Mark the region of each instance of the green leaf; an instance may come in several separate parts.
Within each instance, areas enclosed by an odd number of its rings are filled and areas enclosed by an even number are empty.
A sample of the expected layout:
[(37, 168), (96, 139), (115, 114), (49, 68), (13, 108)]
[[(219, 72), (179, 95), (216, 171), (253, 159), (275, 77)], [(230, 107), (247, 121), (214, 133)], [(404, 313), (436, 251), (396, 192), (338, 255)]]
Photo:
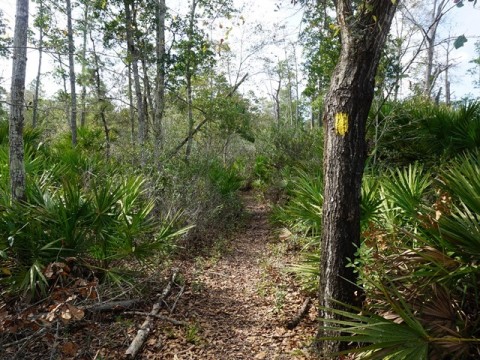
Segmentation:
[(343, 319), (333, 318), (323, 318), (324, 324), (328, 323), (333, 325), (320, 328), (325, 331), (337, 333), (338, 335), (322, 337), (318, 340), (333, 340), (351, 343), (355, 342), (361, 346), (331, 355), (361, 353), (362, 359), (427, 359), (428, 349), (428, 337), (422, 326), (414, 317), (412, 312), (403, 301), (394, 304), (390, 298), (391, 304), (404, 321), (404, 323), (399, 324), (368, 311), (335, 301), (336, 303), (349, 310), (342, 310), (330, 308), (321, 308), (325, 311)]
[[(454, 45), (455, 49), (457, 49), (461, 47), (468, 41), (466, 37), (463, 35), (461, 35), (455, 40)], [(458, 4), (457, 5), (458, 7)]]

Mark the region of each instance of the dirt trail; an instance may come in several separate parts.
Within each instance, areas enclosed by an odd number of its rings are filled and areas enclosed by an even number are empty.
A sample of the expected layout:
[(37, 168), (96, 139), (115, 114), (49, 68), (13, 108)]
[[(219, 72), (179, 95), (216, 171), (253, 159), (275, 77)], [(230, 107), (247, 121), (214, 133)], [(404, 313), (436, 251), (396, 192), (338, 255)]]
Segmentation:
[(228, 244), (229, 250), (218, 258), (197, 261), (181, 266), (186, 280), (186, 290), (179, 300), (172, 316), (189, 322), (189, 326), (183, 329), (169, 327), (159, 323), (155, 332), (163, 338), (161, 348), (154, 351), (145, 350), (146, 358), (177, 359), (309, 359), (308, 347), (315, 332), (315, 310), (311, 309), (307, 316), (298, 327), (291, 331), (285, 329), (285, 322), (293, 317), (305, 299), (296, 287), (291, 276), (282, 271), (289, 261), (286, 244), (281, 242), (274, 234), (267, 218), (267, 207), (259, 202), (253, 195), (249, 194), (244, 197), (246, 209), (250, 215), (246, 225)]

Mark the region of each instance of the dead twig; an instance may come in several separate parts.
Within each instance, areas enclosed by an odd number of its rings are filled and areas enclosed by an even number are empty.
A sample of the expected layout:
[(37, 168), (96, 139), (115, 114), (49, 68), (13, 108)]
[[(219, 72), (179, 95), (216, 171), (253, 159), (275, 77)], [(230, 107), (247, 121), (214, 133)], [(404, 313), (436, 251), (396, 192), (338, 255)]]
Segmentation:
[(189, 352), (193, 349), (194, 349), (195, 345), (194, 345), (190, 346), (190, 347), (186, 349), (176, 353), (175, 356), (181, 355)]
[(55, 358), (57, 352), (57, 348), (59, 344), (59, 340), (60, 336), (59, 337), (60, 328), (60, 324), (58, 318), (56, 321), (56, 326), (55, 339), (51, 349), (50, 360), (56, 359)]
[(178, 302), (178, 301), (183, 293), (185, 288), (185, 285), (183, 285), (180, 290), (176, 297), (174, 302), (170, 310), (170, 314), (172, 314)]
[(150, 313), (148, 313), (147, 317), (143, 324), (142, 324), (135, 337), (126, 351), (125, 354), (127, 358), (132, 359), (136, 357), (140, 349), (148, 337), (152, 327), (152, 320), (159, 312), (163, 302), (170, 292), (179, 270), (174, 268), (171, 279), (163, 291), (158, 300), (154, 305)]
[(4, 345), (2, 347), (5, 349), (14, 346), (18, 345), (24, 342), (28, 342), (31, 339), (35, 337), (39, 337), (43, 335), (47, 330), (47, 328), (45, 327), (43, 327), (36, 332), (26, 337), (15, 341)]

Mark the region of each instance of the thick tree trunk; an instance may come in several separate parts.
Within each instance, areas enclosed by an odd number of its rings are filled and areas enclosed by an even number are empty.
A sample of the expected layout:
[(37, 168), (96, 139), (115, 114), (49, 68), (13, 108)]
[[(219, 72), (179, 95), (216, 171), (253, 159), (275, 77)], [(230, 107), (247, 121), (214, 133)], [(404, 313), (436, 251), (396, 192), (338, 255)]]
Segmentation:
[(11, 93), (11, 106), (9, 122), (9, 170), (12, 200), (25, 200), (25, 177), (24, 154), (23, 132), (24, 122), (24, 106), (25, 84), (27, 56), (26, 58), (29, 6), (29, 0), (17, 0), (14, 36), (14, 44), (12, 70)]
[(74, 55), (75, 49), (73, 37), (72, 14), (71, 4), (71, 0), (66, 0), (67, 22), (68, 41), (69, 63), (70, 92), (71, 98), (70, 116), (70, 120), (72, 143), (75, 147), (77, 143), (77, 109), (76, 86), (76, 81)]
[(156, 54), (157, 70), (155, 100), (155, 108), (153, 129), (154, 133), (154, 160), (157, 167), (160, 165), (159, 159), (163, 146), (164, 141), (163, 136), (163, 120), (165, 104), (165, 53), (166, 55), (165, 46), (165, 23), (166, 7), (165, 0), (158, 0), (156, 11)]
[[(356, 277), (351, 268), (347, 268), (348, 258), (353, 260), (355, 251), (360, 239), (360, 194), (362, 178), (366, 155), (365, 136), (366, 122), (374, 94), (374, 80), (383, 47), (387, 37), (396, 7), (396, 1), (388, 0), (369, 0), (369, 10), (354, 12), (351, 1), (339, 0), (336, 3), (337, 17), (341, 30), (342, 47), (339, 61), (335, 69), (328, 94), (325, 99), (323, 118), (325, 135), (324, 150), (324, 198), (321, 255), (320, 305), (327, 308), (339, 308), (333, 299), (349, 304), (357, 303), (356, 290)], [(326, 354), (340, 349), (340, 343), (333, 341), (324, 341), (323, 343), (317, 342), (318, 348)], [(334, 335), (320, 328), (319, 337)], [(321, 319), (333, 316), (324, 311), (320, 311)]]

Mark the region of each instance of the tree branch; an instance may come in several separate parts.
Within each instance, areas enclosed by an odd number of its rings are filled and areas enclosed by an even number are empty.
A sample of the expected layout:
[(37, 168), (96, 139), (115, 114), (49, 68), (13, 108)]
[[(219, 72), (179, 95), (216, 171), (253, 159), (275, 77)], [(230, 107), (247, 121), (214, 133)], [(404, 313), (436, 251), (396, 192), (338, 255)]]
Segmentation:
[[(239, 87), (247, 78), (248, 77), (248, 73), (243, 76), (241, 80), (235, 84), (233, 88), (226, 94), (225, 93), (225, 98), (231, 97)], [(182, 141), (169, 155), (169, 157), (172, 157), (176, 155), (179, 151), (188, 141), (189, 137), (187, 135)], [(192, 138), (209, 120), (209, 117), (205, 117), (193, 130), (191, 134)], [(201, 111), (205, 114), (205, 112), (204, 111), (199, 109)]]

